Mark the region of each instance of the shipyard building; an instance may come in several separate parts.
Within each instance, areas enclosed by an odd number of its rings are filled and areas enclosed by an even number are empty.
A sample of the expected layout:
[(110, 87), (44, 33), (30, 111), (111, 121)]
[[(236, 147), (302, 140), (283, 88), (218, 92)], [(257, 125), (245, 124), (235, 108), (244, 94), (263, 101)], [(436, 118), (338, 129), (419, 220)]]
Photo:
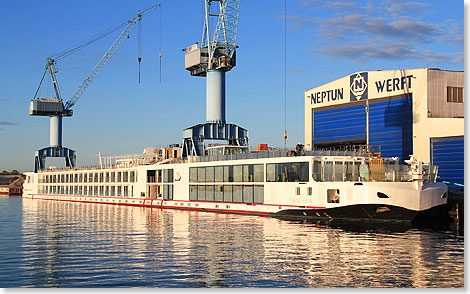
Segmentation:
[[(377, 147), (382, 157), (399, 157), (402, 161), (408, 159), (412, 153), (418, 160), (439, 166), (439, 180), (464, 185), (464, 72), (451, 71), (427, 68), (416, 69), (358, 72), (312, 89), (305, 91), (305, 146), (307, 150), (330, 148), (352, 148), (356, 145), (368, 144)], [(450, 188), (462, 188), (458, 185), (451, 185)]]

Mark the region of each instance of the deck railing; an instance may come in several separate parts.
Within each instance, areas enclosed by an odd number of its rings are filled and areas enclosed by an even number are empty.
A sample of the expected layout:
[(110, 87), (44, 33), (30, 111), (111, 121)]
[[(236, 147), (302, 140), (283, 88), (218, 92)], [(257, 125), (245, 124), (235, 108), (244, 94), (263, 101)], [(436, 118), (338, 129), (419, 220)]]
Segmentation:
[(364, 156), (368, 158), (369, 154), (364, 152), (344, 150), (323, 150), (307, 151), (303, 151), (299, 154), (295, 153), (294, 149), (280, 149), (273, 149), (266, 151), (253, 151), (249, 153), (239, 153), (223, 155), (222, 154), (202, 156), (194, 156), (189, 158), (190, 162), (206, 162), (217, 161), (240, 160), (250, 159), (271, 158), (290, 157), (297, 156), (295, 157), (310, 156)]

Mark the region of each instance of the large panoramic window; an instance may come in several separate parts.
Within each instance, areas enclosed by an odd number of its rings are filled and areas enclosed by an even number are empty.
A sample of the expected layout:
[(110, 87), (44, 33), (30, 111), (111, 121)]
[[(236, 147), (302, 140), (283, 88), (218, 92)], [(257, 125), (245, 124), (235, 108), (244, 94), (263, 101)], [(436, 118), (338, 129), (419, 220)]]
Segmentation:
[(197, 170), (198, 172), (197, 168), (190, 168), (190, 173), (189, 178), (191, 183), (193, 183), (197, 182), (198, 177), (197, 176)]
[(309, 182), (308, 170), (309, 172), (309, 166), (308, 162), (296, 162), (294, 163), (279, 163), (267, 164), (266, 166), (267, 182)]
[(216, 166), (215, 169), (215, 182), (223, 182), (224, 171), (224, 167), (222, 166)]
[(233, 181), (236, 182), (242, 182), (243, 180), (242, 181), (243, 166), (241, 165), (235, 165), (237, 166), (233, 166)]
[(243, 165), (216, 166), (198, 167), (194, 167), (190, 168), (189, 173), (190, 183), (200, 183), (243, 182), (264, 182), (264, 169), (263, 164), (247, 164)]
[(205, 168), (206, 172), (206, 182), (214, 182), (214, 167), (207, 167)]
[(264, 185), (212, 185), (198, 184), (196, 185), (189, 185), (189, 200), (194, 201), (205, 201), (245, 203), (264, 203)]
[(163, 199), (168, 200), (172, 200), (173, 198), (173, 184), (164, 184), (163, 187)]
[(166, 183), (172, 183), (173, 181), (173, 169), (166, 169), (164, 170), (163, 171), (163, 182)]
[(205, 171), (205, 167), (198, 167), (197, 170), (197, 182), (204, 183), (205, 181), (206, 174)]

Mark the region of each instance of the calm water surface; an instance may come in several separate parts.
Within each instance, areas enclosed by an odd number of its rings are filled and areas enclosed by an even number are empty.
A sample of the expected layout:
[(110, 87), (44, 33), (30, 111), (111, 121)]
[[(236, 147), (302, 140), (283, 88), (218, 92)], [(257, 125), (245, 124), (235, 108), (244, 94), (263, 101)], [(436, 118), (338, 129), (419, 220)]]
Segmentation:
[(273, 218), (108, 205), (32, 200), (16, 198), (0, 198), (0, 287), (376, 287), (464, 287), (464, 239), (453, 231), (407, 227), (384, 227), (380, 225), (331, 225), (281, 220)]

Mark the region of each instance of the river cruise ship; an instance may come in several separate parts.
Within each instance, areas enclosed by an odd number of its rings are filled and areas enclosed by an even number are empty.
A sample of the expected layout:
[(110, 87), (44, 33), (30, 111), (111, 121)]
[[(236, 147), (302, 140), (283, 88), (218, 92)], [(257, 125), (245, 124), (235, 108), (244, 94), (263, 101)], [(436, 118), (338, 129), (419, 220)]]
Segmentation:
[(41, 200), (81, 202), (197, 210), (215, 212), (249, 214), (301, 218), (377, 220), (408, 221), (425, 216), (442, 215), (447, 199), (447, 185), (435, 181), (438, 167), (423, 164), (412, 157), (402, 165), (397, 158), (374, 157), (370, 153), (346, 151), (305, 151), (297, 156), (282, 149), (271, 149), (263, 151), (252, 151), (246, 146), (230, 146), (223, 145), (208, 147), (205, 156), (190, 156), (184, 160), (178, 156), (178, 150), (167, 152), (147, 147), (142, 156), (119, 157), (113, 164), (108, 163), (92, 168), (56, 168), (27, 173), (22, 197)]

